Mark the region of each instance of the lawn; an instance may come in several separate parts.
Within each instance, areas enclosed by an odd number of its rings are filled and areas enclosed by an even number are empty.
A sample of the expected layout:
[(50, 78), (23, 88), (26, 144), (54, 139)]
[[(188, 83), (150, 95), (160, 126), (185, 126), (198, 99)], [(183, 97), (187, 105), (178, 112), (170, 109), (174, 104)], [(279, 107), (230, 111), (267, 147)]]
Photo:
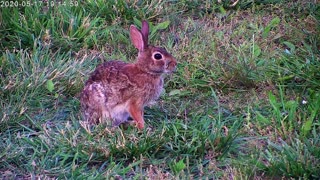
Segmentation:
[[(233, 5), (234, 1), (185, 1), (128, 1), (122, 0), (116, 1), (89, 0), (85, 1), (42, 1), (0, 1), (0, 179), (190, 179), (320, 179), (320, 3), (316, 0), (241, 0)], [(132, 23), (139, 27), (144, 19), (150, 22), (150, 43), (165, 47), (178, 61), (177, 71), (165, 78), (165, 91), (154, 105), (147, 107), (145, 113), (146, 126), (143, 132), (134, 127), (111, 128), (103, 124), (87, 128), (82, 122), (79, 97), (85, 82), (97, 65), (107, 60), (118, 59), (128, 62), (134, 62), (138, 52), (131, 43), (129, 37), (129, 28)]]

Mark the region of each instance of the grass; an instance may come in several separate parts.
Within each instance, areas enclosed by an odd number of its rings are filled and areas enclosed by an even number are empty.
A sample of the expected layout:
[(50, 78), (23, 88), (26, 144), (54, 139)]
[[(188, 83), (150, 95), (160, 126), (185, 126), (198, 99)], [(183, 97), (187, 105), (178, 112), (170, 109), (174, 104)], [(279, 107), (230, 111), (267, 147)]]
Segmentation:
[[(301, 0), (292, 2), (278, 1), (239, 1), (235, 7), (231, 7), (232, 1), (217, 2), (213, 1), (77, 1), (78, 5), (58, 5), (51, 8), (39, 3), (29, 7), (2, 7), (0, 16), (0, 178), (5, 179), (30, 179), (34, 178), (75, 179), (249, 179), (318, 179), (320, 172), (320, 126), (319, 122), (320, 100), (320, 69), (319, 34), (320, 18), (318, 2)], [(133, 62), (137, 52), (130, 43), (128, 29), (131, 23), (139, 25), (141, 18), (151, 21), (151, 43), (166, 47), (179, 61), (177, 72), (166, 79), (166, 91), (155, 105), (145, 109), (146, 129), (140, 132), (134, 127), (111, 129), (102, 125), (88, 128), (81, 124), (79, 94), (86, 80), (97, 65), (105, 59), (120, 59)]]

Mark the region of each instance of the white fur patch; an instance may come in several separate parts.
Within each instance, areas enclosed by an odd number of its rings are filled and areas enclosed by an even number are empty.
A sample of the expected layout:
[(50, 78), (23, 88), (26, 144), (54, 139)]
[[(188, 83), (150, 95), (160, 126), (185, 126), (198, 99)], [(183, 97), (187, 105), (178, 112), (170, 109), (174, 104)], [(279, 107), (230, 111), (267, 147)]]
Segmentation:
[(112, 119), (113, 123), (113, 126), (117, 126), (121, 124), (122, 123), (127, 121), (130, 115), (128, 111), (128, 104), (127, 102), (125, 103), (119, 104), (113, 107), (112, 109), (108, 109), (108, 110), (103, 112), (108, 119)]

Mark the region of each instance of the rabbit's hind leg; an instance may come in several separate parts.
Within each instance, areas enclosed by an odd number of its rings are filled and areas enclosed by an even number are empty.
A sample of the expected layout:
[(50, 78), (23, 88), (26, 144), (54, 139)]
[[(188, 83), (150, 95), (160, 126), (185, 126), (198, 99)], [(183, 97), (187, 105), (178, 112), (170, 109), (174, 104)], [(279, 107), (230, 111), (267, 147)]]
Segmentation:
[(81, 99), (80, 97), (81, 105), (81, 109), (84, 120), (89, 122), (91, 124), (96, 124), (104, 122), (106, 117), (108, 116), (105, 106), (106, 104), (106, 96), (105, 91), (103, 87), (100, 83), (94, 83), (86, 85), (81, 94)]

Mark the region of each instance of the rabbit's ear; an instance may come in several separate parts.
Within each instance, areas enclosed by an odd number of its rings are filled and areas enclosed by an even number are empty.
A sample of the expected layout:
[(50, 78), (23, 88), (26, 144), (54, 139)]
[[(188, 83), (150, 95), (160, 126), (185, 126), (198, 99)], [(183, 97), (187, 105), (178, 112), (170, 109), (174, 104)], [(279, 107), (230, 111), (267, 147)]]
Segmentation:
[(137, 26), (131, 25), (130, 28), (130, 36), (131, 40), (134, 45), (139, 51), (143, 51), (147, 46), (147, 44), (145, 44), (144, 38), (142, 34), (136, 27)]
[(144, 42), (147, 46), (148, 42), (148, 38), (149, 30), (149, 26), (148, 22), (144, 20), (143, 22), (142, 20), (142, 27), (141, 31), (143, 36)]

